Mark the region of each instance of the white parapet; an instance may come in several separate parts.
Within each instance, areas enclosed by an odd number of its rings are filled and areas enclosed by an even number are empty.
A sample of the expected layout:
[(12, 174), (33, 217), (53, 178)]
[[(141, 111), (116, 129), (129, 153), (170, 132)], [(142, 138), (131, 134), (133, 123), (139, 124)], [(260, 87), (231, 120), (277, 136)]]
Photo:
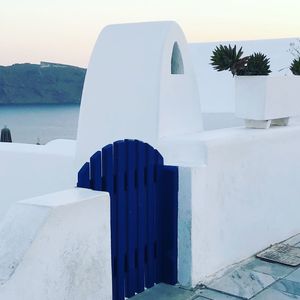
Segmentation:
[(11, 208), (0, 225), (0, 299), (11, 300), (60, 300), (64, 299), (91, 300), (99, 299), (108, 300), (112, 299), (111, 266), (110, 220), (110, 199), (108, 193), (76, 188), (34, 198), (17, 203)]
[[(300, 208), (300, 126), (291, 125), (287, 127), (275, 127), (265, 130), (240, 128), (224, 129), (188, 136), (172, 141), (167, 141), (159, 148), (168, 158), (166, 163), (180, 165), (179, 208), (179, 282), (185, 285), (194, 285), (221, 269), (248, 257), (274, 243), (300, 232), (299, 212)], [(180, 143), (185, 150), (179, 148)]]
[(44, 145), (38, 145), (11, 143), (0, 143), (0, 187), (1, 191), (0, 212), (0, 222), (12, 204), (21, 200), (67, 189), (74, 187), (76, 180), (76, 170), (74, 165), (75, 149), (75, 141), (57, 140)]

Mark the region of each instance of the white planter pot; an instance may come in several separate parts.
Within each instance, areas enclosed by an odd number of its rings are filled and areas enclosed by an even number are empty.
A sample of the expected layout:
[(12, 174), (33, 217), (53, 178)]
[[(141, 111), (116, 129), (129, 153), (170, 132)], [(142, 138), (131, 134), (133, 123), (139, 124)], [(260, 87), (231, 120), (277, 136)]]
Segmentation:
[(267, 128), (271, 125), (287, 125), (290, 116), (300, 115), (300, 76), (286, 76), (282, 77), (260, 76), (237, 76), (235, 79), (235, 94), (236, 116), (245, 120), (247, 127), (258, 128)]

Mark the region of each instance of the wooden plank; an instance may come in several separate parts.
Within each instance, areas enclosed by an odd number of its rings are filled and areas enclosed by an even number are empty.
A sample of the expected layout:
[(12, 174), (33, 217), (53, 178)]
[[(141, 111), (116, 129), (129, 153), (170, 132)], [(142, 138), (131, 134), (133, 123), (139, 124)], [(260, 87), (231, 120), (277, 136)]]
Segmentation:
[(159, 169), (163, 164), (163, 158), (160, 153), (156, 150), (155, 149), (154, 158), (155, 162), (154, 160), (155, 165), (154, 170), (154, 180), (155, 184), (154, 191), (155, 213), (155, 221), (154, 242), (155, 260), (154, 264), (155, 270), (155, 283), (159, 283), (161, 282), (160, 273), (160, 269), (161, 259), (162, 255), (160, 255), (162, 250), (160, 238), (161, 225), (162, 227), (163, 225), (160, 220), (163, 220), (163, 213), (165, 213), (161, 210), (161, 206), (159, 194)]
[(167, 283), (175, 285), (178, 281), (178, 268), (177, 264), (178, 252), (178, 198), (179, 182), (178, 167), (172, 166), (166, 166), (164, 167), (166, 179), (166, 184), (165, 188), (169, 190), (169, 206), (171, 206), (170, 215), (170, 221), (171, 233), (169, 239), (169, 244), (170, 254), (170, 273), (167, 279)]
[(86, 188), (91, 188), (90, 179), (90, 167), (88, 162), (86, 162), (79, 171), (78, 174), (78, 178), (77, 187)]
[(126, 156), (126, 149), (124, 141), (118, 141), (113, 144), (114, 150), (114, 159), (115, 167), (114, 165), (115, 179), (115, 192), (117, 203), (117, 241), (118, 239), (117, 248), (117, 263), (119, 267), (117, 276), (118, 292), (118, 299), (124, 299), (125, 293), (125, 269), (127, 269), (128, 262), (127, 261), (127, 255), (126, 251), (127, 247), (127, 209), (125, 189), (125, 178)]
[(111, 248), (112, 270), (112, 282), (113, 296), (113, 300), (123, 300), (124, 298), (119, 298), (118, 285), (118, 275), (117, 252), (117, 208), (114, 189), (114, 174), (113, 169), (114, 171), (113, 156), (113, 147), (111, 144), (106, 146), (102, 149), (102, 163), (103, 167), (102, 182), (102, 189), (110, 193), (111, 203), (110, 208), (111, 206)]
[(146, 203), (146, 238), (147, 242), (146, 247), (146, 253), (147, 261), (145, 273), (145, 285), (148, 289), (153, 286), (155, 281), (154, 254), (154, 237), (155, 227), (154, 216), (155, 210), (154, 203), (153, 198), (154, 200), (154, 187), (155, 189), (154, 180), (154, 149), (150, 145), (146, 144), (146, 188), (147, 192)]
[(101, 151), (97, 151), (94, 155), (91, 156), (90, 161), (91, 179), (91, 188), (94, 190), (101, 191), (102, 189), (101, 162)]
[(144, 143), (136, 140), (137, 144), (137, 174), (136, 178), (138, 205), (137, 232), (138, 236), (137, 241), (137, 248), (138, 246), (137, 255), (137, 293), (140, 293), (144, 291), (145, 283), (145, 249), (146, 245), (145, 236), (146, 229), (145, 214), (145, 203), (146, 199), (145, 180), (145, 158), (146, 152)]
[(137, 289), (137, 270), (136, 266), (137, 244), (137, 192), (135, 184), (136, 166), (136, 158), (137, 160), (136, 150), (137, 146), (135, 140), (125, 140), (127, 153), (126, 179), (127, 213), (127, 220), (128, 224), (127, 229), (127, 251), (128, 267), (126, 277), (126, 297), (130, 297), (134, 296)]
[(161, 256), (160, 261), (160, 281), (169, 284), (177, 284), (177, 275), (178, 235), (178, 167), (170, 166), (164, 166), (160, 168), (159, 183), (160, 210), (163, 215), (161, 214), (160, 240), (162, 249), (160, 253)]
[(103, 173), (102, 175), (103, 179), (102, 184), (103, 190), (108, 192), (111, 194), (111, 198), (114, 198), (114, 179), (113, 166), (114, 168), (113, 159), (113, 147), (110, 143), (102, 149), (102, 155)]

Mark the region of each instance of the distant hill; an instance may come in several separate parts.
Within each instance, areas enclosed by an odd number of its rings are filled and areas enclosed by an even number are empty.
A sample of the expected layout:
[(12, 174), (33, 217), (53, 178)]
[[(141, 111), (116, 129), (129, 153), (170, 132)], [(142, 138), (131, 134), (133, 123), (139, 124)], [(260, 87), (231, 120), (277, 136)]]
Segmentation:
[(78, 67), (60, 64), (45, 62), (41, 62), (41, 65), (28, 63), (22, 64), (15, 64), (11, 66), (0, 66), (0, 104), (53, 104), (81, 103), (80, 102), (82, 91), (86, 70)]

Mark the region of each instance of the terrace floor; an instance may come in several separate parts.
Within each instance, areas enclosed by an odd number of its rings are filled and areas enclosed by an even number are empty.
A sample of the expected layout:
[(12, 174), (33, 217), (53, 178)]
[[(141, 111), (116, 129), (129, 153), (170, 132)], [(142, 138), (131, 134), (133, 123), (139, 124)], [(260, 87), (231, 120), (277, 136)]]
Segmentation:
[[(294, 267), (278, 263), (270, 262), (254, 257), (248, 259), (229, 268), (221, 274), (217, 275), (207, 283), (190, 290), (177, 286), (172, 286), (164, 284), (160, 284), (130, 299), (134, 300), (166, 300), (170, 299), (179, 300), (235, 300), (242, 299), (265, 300), (277, 300), (300, 299), (300, 266)], [(295, 247), (300, 249), (300, 234), (299, 234), (281, 243)]]

